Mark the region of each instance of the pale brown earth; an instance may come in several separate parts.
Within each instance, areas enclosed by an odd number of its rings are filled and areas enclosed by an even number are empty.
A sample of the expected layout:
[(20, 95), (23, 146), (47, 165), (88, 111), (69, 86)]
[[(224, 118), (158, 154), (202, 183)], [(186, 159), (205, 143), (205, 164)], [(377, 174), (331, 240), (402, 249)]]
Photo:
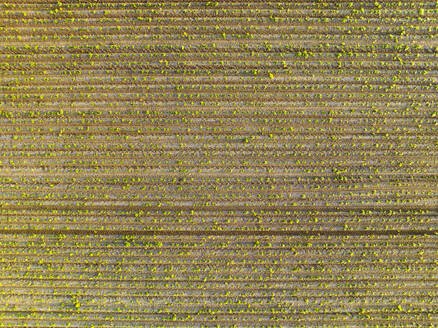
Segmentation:
[(434, 1), (224, 1), (83, 1), (19, 0), (0, 2), (0, 327), (438, 327), (437, 249), (438, 215), (437, 43), (438, 4)]

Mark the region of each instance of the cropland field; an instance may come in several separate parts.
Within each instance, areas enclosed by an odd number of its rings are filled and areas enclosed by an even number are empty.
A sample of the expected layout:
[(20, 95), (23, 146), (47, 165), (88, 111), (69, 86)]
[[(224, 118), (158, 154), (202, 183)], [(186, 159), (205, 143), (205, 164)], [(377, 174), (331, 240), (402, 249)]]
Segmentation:
[(0, 3), (0, 327), (121, 327), (438, 327), (438, 1), (258, 1), (14, 0)]

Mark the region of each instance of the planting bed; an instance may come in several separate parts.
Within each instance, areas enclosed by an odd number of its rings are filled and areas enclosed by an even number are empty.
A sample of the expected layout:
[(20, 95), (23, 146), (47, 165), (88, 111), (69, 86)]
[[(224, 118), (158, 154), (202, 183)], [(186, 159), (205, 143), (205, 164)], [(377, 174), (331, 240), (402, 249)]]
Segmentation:
[(438, 325), (438, 108), (438, 3), (434, 1), (232, 1), (10, 0), (0, 4), (0, 327), (434, 327)]

